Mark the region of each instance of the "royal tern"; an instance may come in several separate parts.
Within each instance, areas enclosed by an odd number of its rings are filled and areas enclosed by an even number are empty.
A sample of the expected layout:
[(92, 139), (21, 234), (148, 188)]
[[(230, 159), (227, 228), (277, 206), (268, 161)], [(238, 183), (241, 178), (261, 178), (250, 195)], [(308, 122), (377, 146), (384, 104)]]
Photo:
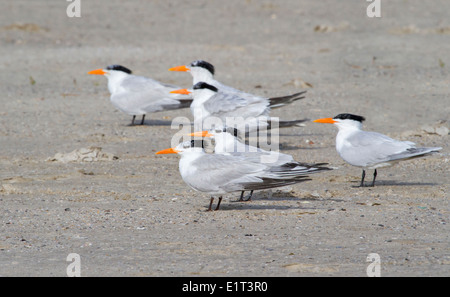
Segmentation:
[(400, 161), (419, 157), (441, 150), (441, 147), (427, 147), (417, 148), (413, 142), (407, 141), (399, 141), (382, 134), (375, 132), (362, 131), (362, 123), (366, 118), (356, 115), (344, 113), (338, 115), (333, 118), (324, 118), (315, 120), (314, 122), (323, 123), (330, 123), (336, 125), (339, 130), (336, 139), (336, 149), (340, 156), (348, 163), (354, 166), (363, 168), (360, 187), (364, 187), (365, 170), (370, 169), (374, 169), (373, 180), (370, 186), (374, 186), (378, 168), (391, 166)]
[[(198, 121), (202, 126), (202, 130), (212, 128), (208, 126), (204, 127), (202, 125), (213, 124), (223, 127), (230, 126), (226, 124), (230, 119), (239, 126), (239, 130), (247, 129), (251, 131), (261, 128), (265, 128), (270, 129), (273, 125), (274, 121), (269, 116), (270, 108), (267, 101), (263, 101), (251, 98), (246, 99), (235, 94), (221, 92), (216, 87), (204, 82), (199, 82), (193, 86), (192, 92), (187, 89), (181, 89), (172, 91), (171, 93), (187, 95), (192, 94), (194, 99), (190, 107), (196, 123)], [(278, 127), (296, 126), (308, 120), (303, 118), (303, 120), (287, 121), (277, 121)], [(235, 122), (234, 119), (241, 119), (242, 121)]]
[(181, 87), (168, 84), (162, 83), (147, 77), (133, 75), (131, 70), (121, 65), (111, 65), (103, 69), (98, 69), (88, 72), (88, 74), (103, 75), (107, 77), (108, 81), (108, 88), (111, 94), (110, 100), (116, 108), (123, 112), (133, 116), (132, 121), (133, 126), (137, 115), (142, 115), (141, 125), (144, 125), (145, 114), (155, 112), (189, 107), (192, 102), (192, 97), (188, 95), (172, 94), (170, 92)]
[(209, 193), (211, 198), (208, 210), (211, 210), (212, 204), (215, 196), (219, 196), (219, 201), (215, 210), (218, 210), (222, 199), (223, 195), (228, 193), (275, 188), (293, 184), (309, 180), (308, 174), (317, 173), (322, 171), (329, 170), (329, 168), (314, 164), (310, 164), (303, 166), (288, 163), (280, 166), (273, 166), (259, 162), (251, 161), (244, 156), (239, 156), (219, 154), (208, 154), (203, 150), (203, 146), (198, 144), (198, 141), (193, 140), (180, 143), (176, 147), (163, 150), (155, 154), (169, 154), (176, 153), (180, 155), (179, 169), (182, 179), (192, 188), (198, 191)]
[(245, 99), (249, 100), (252, 102), (259, 101), (268, 103), (267, 105), (272, 109), (284, 106), (300, 99), (304, 98), (305, 91), (290, 95), (281, 97), (267, 98), (244, 92), (229, 86), (225, 85), (218, 81), (214, 78), (215, 70), (214, 66), (212, 64), (202, 60), (197, 60), (187, 65), (183, 65), (175, 67), (169, 69), (169, 71), (179, 71), (190, 72), (193, 78), (193, 85), (194, 85), (200, 82), (204, 82), (215, 87), (220, 91), (224, 93), (233, 94)]
[[(238, 133), (237, 129), (231, 128), (225, 128), (221, 129), (215, 129), (192, 133), (188, 136), (210, 138), (214, 140), (214, 154), (221, 154), (239, 156), (245, 156), (248, 161), (261, 162), (273, 166), (282, 166), (286, 164), (301, 166), (310, 166), (310, 164), (303, 164), (295, 161), (291, 155), (286, 154), (276, 151), (270, 151), (264, 150), (258, 147), (249, 145), (241, 142), (238, 138)], [(239, 201), (250, 201), (253, 193), (253, 189), (246, 200), (243, 199), (244, 195), (244, 191), (242, 191)], [(321, 165), (319, 166), (327, 165), (324, 163), (319, 164), (313, 164), (316, 166)]]

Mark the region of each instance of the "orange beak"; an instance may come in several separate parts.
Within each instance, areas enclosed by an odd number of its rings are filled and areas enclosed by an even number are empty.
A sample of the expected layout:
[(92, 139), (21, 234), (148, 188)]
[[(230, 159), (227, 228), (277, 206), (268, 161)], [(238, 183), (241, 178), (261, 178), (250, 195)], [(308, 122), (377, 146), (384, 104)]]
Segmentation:
[(169, 154), (178, 153), (179, 151), (174, 148), (168, 148), (170, 149), (166, 149), (156, 152), (156, 154)]
[(180, 66), (174, 67), (169, 69), (169, 71), (181, 71), (186, 72), (191, 70), (184, 65), (182, 65)]
[(178, 89), (180, 90), (175, 90), (170, 92), (170, 93), (179, 94), (188, 95), (192, 92), (190, 92), (186, 89)]
[(337, 122), (338, 121), (333, 120), (333, 118), (321, 118), (323, 119), (318, 119), (313, 121), (313, 122), (322, 123), (326, 123), (333, 124)]
[(103, 75), (107, 73), (102, 70), (104, 69), (95, 69), (97, 70), (93, 70), (87, 73), (89, 74), (98, 75)]
[(214, 134), (210, 134), (208, 131), (203, 131), (199, 132), (195, 132), (188, 135), (190, 136), (199, 137), (212, 137), (213, 135)]

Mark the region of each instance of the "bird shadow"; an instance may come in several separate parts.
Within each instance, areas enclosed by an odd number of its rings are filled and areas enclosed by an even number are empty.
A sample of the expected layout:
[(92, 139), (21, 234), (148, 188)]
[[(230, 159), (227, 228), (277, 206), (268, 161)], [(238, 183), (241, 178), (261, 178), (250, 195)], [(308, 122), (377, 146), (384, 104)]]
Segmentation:
[(144, 124), (140, 124), (140, 120), (139, 123), (131, 124), (131, 123), (125, 126), (129, 127), (152, 126), (172, 126), (172, 124), (176, 125), (178, 123), (172, 123), (172, 121), (157, 120), (151, 120), (153, 119), (148, 120), (144, 120)]
[(317, 136), (323, 136), (326, 134), (320, 133), (279, 133), (278, 136), (281, 137), (300, 137)]
[[(241, 209), (254, 210), (266, 210), (270, 209), (277, 210), (286, 210), (290, 209), (307, 210), (312, 210), (327, 209), (322, 207), (306, 207), (302, 205), (295, 206), (291, 205), (274, 205), (258, 204), (257, 201), (286, 201), (309, 202), (316, 202), (321, 200), (321, 198), (299, 197), (287, 193), (282, 195), (276, 194), (269, 197), (258, 197), (255, 193), (251, 201), (247, 201), (231, 200), (227, 203), (220, 206), (220, 210), (237, 210)], [(340, 202), (345, 201), (342, 199), (325, 199), (328, 201)]]
[[(381, 186), (434, 186), (439, 185), (438, 183), (426, 182), (406, 182), (387, 180), (377, 180), (374, 187), (368, 186), (372, 183), (368, 182), (364, 187), (356, 186), (352, 186), (352, 188), (359, 188), (359, 189), (363, 188), (367, 188), (372, 189)], [(351, 181), (355, 183), (360, 183), (360, 181)]]
[(228, 204), (222, 205), (221, 203), (220, 210), (218, 211), (222, 211), (243, 210), (267, 210), (271, 209), (276, 210), (293, 210), (297, 209), (306, 210), (314, 210), (318, 208), (309, 208), (311, 207), (306, 208), (301, 206), (275, 205), (263, 205), (247, 203), (241, 203), (239, 204)]
[(278, 137), (300, 137), (319, 136), (323, 136), (326, 134), (320, 133), (298, 133), (292, 132), (294, 133), (284, 132), (283, 130), (283, 133), (275, 129), (276, 130), (264, 130), (260, 132), (252, 131), (251, 133), (246, 131), (245, 136), (246, 138), (251, 137), (260, 137), (258, 136), (270, 138), (277, 136)]
[(253, 200), (270, 201), (289, 201), (308, 202), (315, 202), (324, 200), (336, 202), (341, 202), (345, 200), (341, 199), (322, 198), (304, 197), (297, 197), (293, 196), (287, 197), (277, 196), (274, 196), (270, 197), (263, 197), (259, 198), (257, 197)]
[(320, 147), (316, 146), (312, 147), (302, 146), (292, 146), (286, 145), (281, 143), (280, 146), (280, 151), (284, 151), (301, 150), (317, 150), (325, 148), (326, 147)]

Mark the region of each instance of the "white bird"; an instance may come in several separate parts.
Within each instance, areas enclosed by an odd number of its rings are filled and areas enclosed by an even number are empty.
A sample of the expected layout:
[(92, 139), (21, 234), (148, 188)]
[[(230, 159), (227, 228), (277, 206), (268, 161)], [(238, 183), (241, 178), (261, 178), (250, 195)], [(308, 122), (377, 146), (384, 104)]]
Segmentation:
[(354, 166), (363, 168), (360, 187), (364, 187), (365, 170), (370, 169), (374, 169), (373, 180), (371, 186), (374, 186), (378, 168), (391, 166), (400, 161), (420, 157), (441, 150), (441, 147), (425, 147), (417, 148), (413, 142), (396, 140), (382, 134), (375, 132), (362, 131), (362, 123), (366, 118), (356, 115), (343, 113), (338, 115), (333, 118), (324, 118), (315, 120), (314, 122), (323, 123), (330, 123), (336, 125), (339, 130), (336, 139), (336, 149), (340, 156), (348, 163)]
[(214, 153), (218, 154), (235, 155), (243, 155), (248, 158), (252, 158), (256, 161), (266, 163), (273, 165), (282, 165), (288, 163), (296, 163), (291, 155), (285, 154), (278, 151), (269, 151), (241, 142), (238, 138), (239, 133), (237, 129), (233, 128), (223, 128), (221, 129), (215, 129), (192, 133), (188, 136), (210, 138), (214, 140)]
[(266, 102), (269, 107), (273, 109), (284, 106), (300, 99), (304, 98), (305, 91), (290, 95), (286, 96), (270, 98), (263, 97), (255, 95), (250, 93), (244, 92), (229, 86), (225, 85), (218, 81), (214, 78), (215, 70), (213, 65), (203, 60), (197, 60), (187, 65), (183, 65), (175, 67), (169, 69), (169, 71), (177, 71), (190, 72), (193, 78), (193, 85), (194, 85), (200, 82), (204, 82), (217, 88), (221, 92), (228, 94), (233, 94), (252, 102)]
[(196, 140), (183, 142), (173, 148), (162, 150), (155, 154), (167, 154), (176, 153), (182, 155), (179, 164), (179, 169), (181, 176), (185, 183), (195, 190), (211, 194), (211, 198), (208, 210), (211, 210), (215, 195), (219, 196), (219, 201), (215, 210), (218, 210), (222, 199), (222, 195), (232, 192), (238, 192), (250, 190), (256, 190), (280, 187), (297, 183), (309, 180), (308, 175), (330, 169), (319, 165), (313, 164), (300, 167), (296, 165), (287, 164), (279, 166), (273, 166), (258, 162), (250, 161), (244, 156), (238, 156), (219, 154), (208, 154), (204, 152), (202, 145), (198, 145)]
[(187, 95), (171, 94), (171, 91), (179, 89), (180, 87), (173, 85), (162, 83), (147, 77), (133, 75), (131, 70), (121, 65), (111, 65), (103, 69), (98, 69), (88, 72), (88, 74), (103, 75), (107, 77), (108, 81), (108, 88), (111, 95), (110, 99), (113, 105), (118, 109), (123, 112), (133, 116), (131, 125), (133, 125), (137, 115), (142, 115), (141, 125), (144, 125), (145, 114), (149, 113), (189, 107), (192, 102), (192, 97)]
[[(298, 167), (309, 166), (309, 164), (303, 164), (295, 161), (291, 155), (286, 154), (276, 151), (269, 151), (243, 143), (238, 138), (238, 130), (233, 128), (225, 128), (221, 129), (215, 129), (192, 133), (188, 136), (210, 138), (214, 140), (214, 154), (220, 154), (238, 156), (244, 156), (249, 161), (267, 164), (271, 166), (281, 166), (289, 164), (289, 166), (297, 165)], [(244, 195), (244, 191), (242, 191), (239, 201), (250, 201), (254, 190), (252, 190), (249, 196), (246, 200), (243, 199)], [(319, 164), (315, 164), (315, 166), (319, 165), (321, 166), (326, 165), (324, 162)]]
[[(212, 124), (221, 127), (234, 126), (229, 123), (236, 125), (240, 131), (254, 131), (261, 128), (265, 128), (269, 129), (273, 127), (274, 122), (269, 116), (270, 108), (268, 102), (252, 98), (244, 98), (232, 93), (226, 93), (219, 91), (216, 87), (204, 82), (199, 82), (193, 86), (192, 92), (187, 89), (181, 89), (173, 91), (171, 93), (188, 95), (192, 93), (194, 99), (190, 107), (195, 121), (202, 125), (202, 130), (211, 129)], [(276, 121), (279, 127), (295, 126), (308, 120), (304, 119), (303, 120), (287, 121)]]

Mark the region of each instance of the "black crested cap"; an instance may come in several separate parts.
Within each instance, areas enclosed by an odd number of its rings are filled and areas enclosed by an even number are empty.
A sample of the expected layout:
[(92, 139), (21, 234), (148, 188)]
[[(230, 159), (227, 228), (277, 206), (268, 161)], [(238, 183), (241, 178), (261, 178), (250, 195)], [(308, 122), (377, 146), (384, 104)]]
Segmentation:
[(120, 71), (130, 74), (132, 74), (132, 71), (129, 69), (123, 66), (119, 65), (110, 65), (105, 68), (108, 70), (113, 70)]
[(218, 92), (218, 89), (215, 87), (204, 82), (199, 82), (193, 86), (194, 91), (195, 90), (200, 89), (209, 89), (215, 92)]
[(365, 120), (365, 118), (361, 116), (345, 113), (341, 114), (340, 114), (334, 117), (334, 119), (339, 119), (343, 120), (348, 119), (354, 120), (360, 122), (366, 121)]
[(202, 140), (191, 140), (191, 147), (193, 148), (195, 147), (204, 148), (204, 141)]
[(201, 60), (195, 60), (197, 61), (193, 61), (190, 65), (192, 67), (199, 67), (207, 69), (210, 73), (214, 75), (215, 74), (215, 70), (213, 65), (205, 61)]
[(231, 134), (236, 137), (238, 137), (238, 129), (229, 127), (227, 128), (223, 128), (223, 132), (227, 132)]

